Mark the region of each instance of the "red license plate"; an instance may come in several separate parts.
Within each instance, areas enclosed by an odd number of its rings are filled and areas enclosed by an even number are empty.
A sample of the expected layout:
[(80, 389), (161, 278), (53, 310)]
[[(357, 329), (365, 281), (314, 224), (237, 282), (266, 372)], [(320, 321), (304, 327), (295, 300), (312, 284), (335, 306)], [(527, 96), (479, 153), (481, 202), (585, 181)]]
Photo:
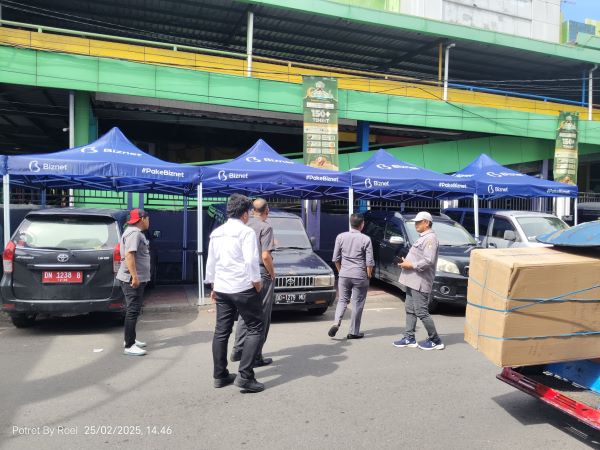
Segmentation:
[(80, 271), (42, 271), (42, 283), (82, 283), (83, 279), (82, 272)]

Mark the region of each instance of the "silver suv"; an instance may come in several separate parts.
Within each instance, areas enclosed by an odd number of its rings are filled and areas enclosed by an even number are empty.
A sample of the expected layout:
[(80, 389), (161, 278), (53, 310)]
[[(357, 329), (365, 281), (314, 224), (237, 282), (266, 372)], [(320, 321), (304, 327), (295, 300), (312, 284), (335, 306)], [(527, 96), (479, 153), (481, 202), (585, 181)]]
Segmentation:
[[(554, 215), (540, 212), (499, 210), (491, 209), (479, 209), (479, 234), (483, 248), (534, 247), (547, 246), (536, 241), (536, 236), (568, 228), (566, 223)], [(449, 208), (443, 212), (461, 225), (474, 235), (474, 225), (473, 208)]]

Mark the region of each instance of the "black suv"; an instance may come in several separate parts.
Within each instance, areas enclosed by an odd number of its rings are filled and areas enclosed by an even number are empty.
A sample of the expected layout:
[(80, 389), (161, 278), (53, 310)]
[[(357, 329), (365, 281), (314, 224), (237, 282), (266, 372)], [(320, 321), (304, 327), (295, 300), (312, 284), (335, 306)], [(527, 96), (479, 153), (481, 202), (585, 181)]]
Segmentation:
[(122, 314), (124, 308), (122, 292), (115, 276), (120, 264), (119, 240), (127, 212), (119, 210), (72, 208), (38, 210), (28, 213), (6, 246), (3, 255), (3, 275), (0, 285), (2, 300), (2, 309), (10, 315), (14, 326), (21, 327), (31, 325), (39, 312), (54, 315), (102, 311)]
[[(276, 276), (274, 292), (275, 296), (274, 310), (301, 310), (308, 309), (309, 313), (317, 315), (323, 314), (333, 302), (336, 296), (336, 291), (334, 285), (335, 278), (332, 269), (314, 252), (301, 220), (297, 215), (281, 211), (270, 210), (268, 220), (274, 230), (275, 248), (272, 254)], [(212, 230), (221, 225), (227, 220), (224, 205), (211, 205), (208, 210), (207, 229), (204, 236), (205, 242), (205, 248), (208, 248), (209, 237)]]
[[(467, 285), (470, 254), (471, 250), (476, 247), (476, 241), (462, 226), (444, 215), (433, 215), (433, 227), (440, 243), (437, 267), (430, 304), (430, 311), (434, 311), (440, 302), (459, 304), (466, 304)], [(397, 212), (381, 211), (369, 211), (365, 216), (365, 227), (363, 232), (371, 237), (374, 251), (375, 265), (374, 277), (404, 289), (406, 288), (398, 282), (401, 270), (397, 265), (401, 258), (406, 256), (411, 246), (419, 236), (415, 229), (413, 220), (416, 214), (401, 214)]]

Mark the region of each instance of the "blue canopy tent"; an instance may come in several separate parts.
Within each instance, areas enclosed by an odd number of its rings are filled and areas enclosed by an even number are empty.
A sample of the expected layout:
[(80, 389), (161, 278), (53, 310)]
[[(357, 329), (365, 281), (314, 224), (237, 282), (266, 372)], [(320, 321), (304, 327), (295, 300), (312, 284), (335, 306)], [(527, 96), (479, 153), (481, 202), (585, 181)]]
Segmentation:
[[(198, 187), (200, 180), (201, 169), (197, 167), (167, 162), (145, 153), (128, 140), (118, 128), (113, 128), (95, 141), (83, 146), (52, 153), (6, 156), (3, 175), (4, 197), (4, 238), (6, 243), (10, 238), (10, 203), (9, 188), (11, 184), (41, 189), (45, 194), (45, 188), (75, 188), (129, 192), (155, 192), (185, 196), (185, 206), (189, 197), (201, 193)], [(187, 221), (184, 221), (184, 240), (187, 233)], [(201, 252), (201, 240), (197, 243)], [(202, 262), (199, 256), (199, 271)], [(201, 207), (197, 215), (201, 217)]]
[(193, 194), (200, 178), (200, 169), (192, 166), (166, 162), (145, 153), (128, 140), (116, 126), (95, 141), (87, 145), (53, 153), (7, 156), (7, 168), (11, 183), (36, 188), (81, 188), (101, 190), (136, 192), (145, 192), (149, 191), (188, 196)]
[(201, 194), (207, 194), (215, 196), (226, 196), (236, 192), (251, 196), (261, 195), (282, 198), (316, 199), (331, 198), (347, 198), (350, 181), (350, 175), (346, 173), (315, 168), (298, 163), (279, 154), (264, 141), (260, 138), (253, 146), (240, 156), (233, 160), (226, 163), (206, 166), (202, 168), (202, 182), (200, 186)]
[(502, 166), (486, 154), (482, 154), (463, 169), (451, 176), (461, 181), (473, 181), (476, 190), (474, 195), (475, 227), (476, 237), (478, 237), (478, 199), (490, 200), (505, 197), (519, 197), (523, 198), (542, 197), (565, 197), (577, 199), (578, 190), (576, 186), (552, 181), (529, 176)]
[(326, 170), (308, 166), (298, 163), (279, 154), (264, 141), (260, 139), (242, 155), (227, 163), (206, 166), (202, 167), (202, 184), (204, 194), (217, 195), (228, 195), (235, 192), (250, 195), (266, 195), (274, 197), (309, 199), (332, 198), (330, 197), (346, 198), (350, 182), (350, 175), (346, 173)]
[(365, 199), (383, 198), (400, 201), (427, 199), (443, 200), (463, 197), (474, 193), (474, 184), (470, 181), (459, 181), (449, 176), (416, 166), (416, 165), (399, 160), (383, 150), (378, 150), (375, 154), (361, 165), (350, 170), (352, 180), (351, 184), (352, 188), (349, 195), (351, 204), (354, 198)]

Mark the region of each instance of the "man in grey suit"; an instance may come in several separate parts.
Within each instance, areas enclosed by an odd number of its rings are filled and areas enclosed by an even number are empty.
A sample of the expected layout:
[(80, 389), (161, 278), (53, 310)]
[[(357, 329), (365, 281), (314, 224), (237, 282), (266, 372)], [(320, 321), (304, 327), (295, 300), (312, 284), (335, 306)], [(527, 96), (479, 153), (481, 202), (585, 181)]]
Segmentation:
[[(406, 287), (406, 297), (405, 301), (406, 319), (405, 333), (403, 338), (392, 344), (397, 347), (418, 347), (423, 350), (443, 350), (445, 347), (437, 333), (434, 322), (429, 313), (429, 299), (431, 293), (437, 265), (439, 244), (438, 238), (432, 229), (433, 219), (429, 212), (420, 212), (414, 217), (415, 229), (421, 235), (414, 243), (406, 256), (399, 265), (402, 269), (399, 282)], [(428, 333), (428, 339), (417, 343), (415, 336), (417, 318), (421, 320)]]
[(347, 339), (359, 339), (365, 336), (360, 331), (361, 319), (370, 279), (373, 272), (374, 262), (371, 238), (361, 233), (364, 226), (364, 216), (360, 214), (352, 214), (350, 220), (351, 230), (338, 235), (335, 242), (333, 260), (339, 273), (338, 287), (339, 297), (334, 322), (327, 334), (331, 337), (335, 336), (341, 324), (341, 321), (350, 300), (352, 301), (352, 312), (350, 328)]
[[(274, 294), (275, 274), (271, 252), (275, 247), (273, 229), (268, 220), (269, 212), (269, 208), (266, 199), (258, 198), (253, 201), (253, 217), (249, 219), (247, 225), (255, 231), (257, 239), (259, 258), (259, 263), (262, 282), (262, 288), (260, 294), (262, 300), (263, 320), (263, 332), (260, 346), (256, 356), (255, 367), (260, 367), (268, 365), (272, 363), (272, 358), (267, 358), (263, 357), (262, 350), (270, 328), (271, 316), (274, 300)], [(243, 318), (239, 317), (236, 333), (235, 344), (231, 356), (231, 361), (240, 361), (247, 333), (247, 328)]]

